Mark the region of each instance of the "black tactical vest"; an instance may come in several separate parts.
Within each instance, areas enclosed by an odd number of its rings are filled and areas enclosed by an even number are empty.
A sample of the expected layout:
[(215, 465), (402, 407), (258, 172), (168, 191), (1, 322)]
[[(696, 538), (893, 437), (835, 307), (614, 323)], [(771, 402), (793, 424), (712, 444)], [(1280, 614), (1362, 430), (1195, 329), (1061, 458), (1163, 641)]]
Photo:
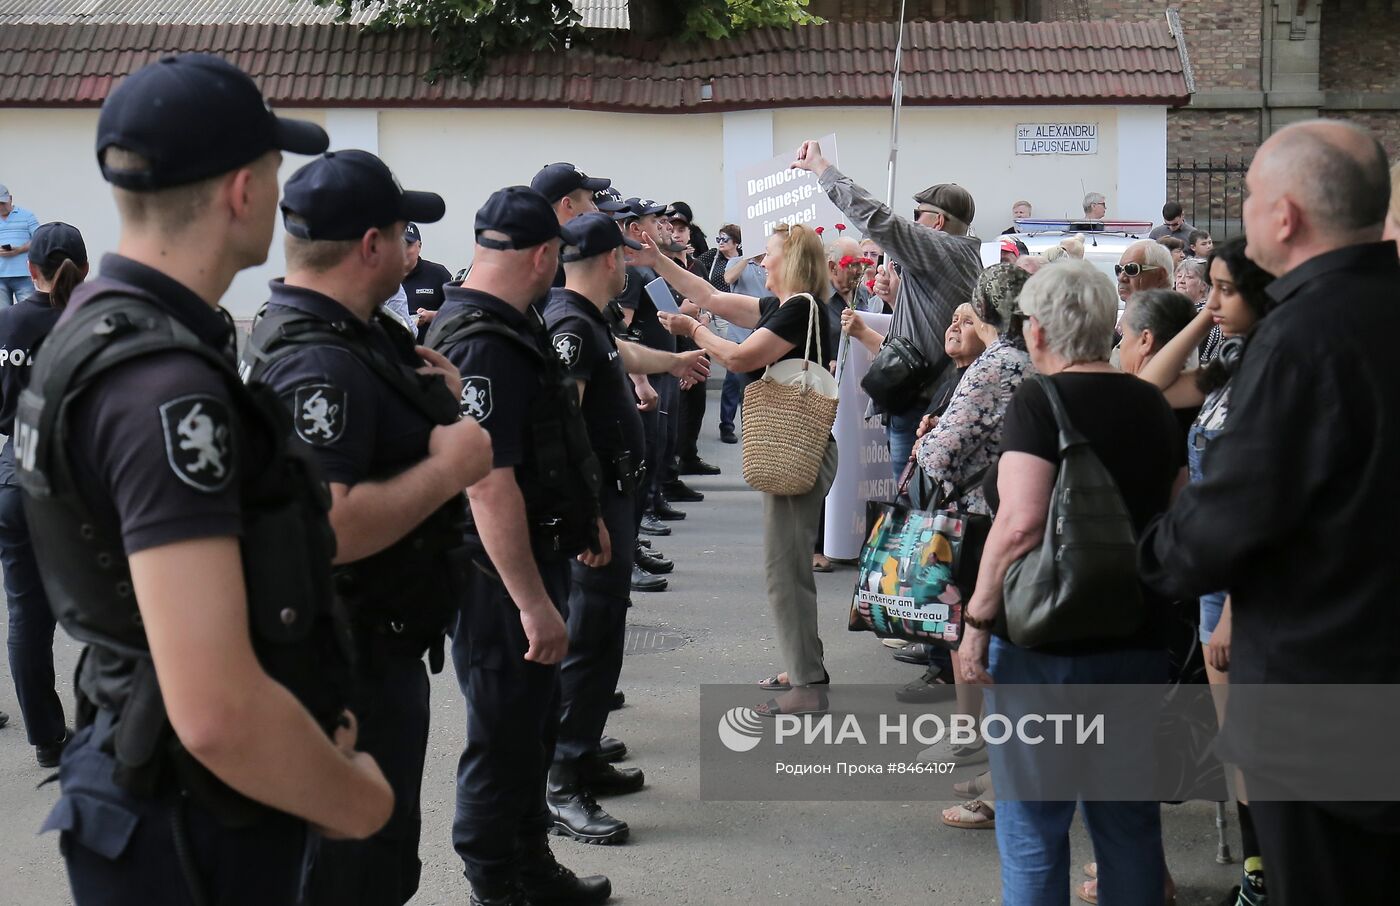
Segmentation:
[[(235, 442), (244, 461), (238, 477), (244, 529), (240, 541), (253, 649), (264, 670), (298, 699), (330, 735), (341, 718), (351, 674), (352, 650), (347, 621), (333, 593), (330, 567), (335, 544), (328, 520), (329, 499), (314, 461), (291, 443), (286, 415), (276, 397), (242, 386), (231, 363), (151, 302), (116, 288), (89, 301), (47, 339), (18, 405), (14, 440), (17, 470), (34, 547), (55, 617), (71, 635), (86, 644), (78, 674), (79, 722), (90, 723), (100, 708), (115, 717), (111, 748), (118, 763), (115, 782), (134, 793), (151, 796), (183, 788), (229, 825), (246, 826), (271, 812), (219, 782), (183, 750), (170, 727), (156, 678), (117, 524), (87, 504), (76, 485), (67, 450), (84, 439), (70, 436), (69, 413), (73, 401), (112, 367), (153, 354), (178, 350), (199, 357), (228, 379)], [(252, 438), (259, 438), (267, 459), (249, 462)]]
[(531, 530), (532, 547), (537, 556), (548, 558), (571, 557), (587, 549), (599, 551), (598, 519), (601, 473), (579, 404), (578, 391), (551, 347), (544, 344), (542, 331), (538, 342), (524, 336), (486, 310), (469, 306), (448, 316), (435, 318), (424, 343), (442, 353), (481, 334), (496, 334), (515, 344), (538, 366), (534, 375), (540, 386), (528, 417), (524, 459), (517, 472)]
[[(466, 498), (460, 494), (440, 507), (413, 531), (383, 551), (350, 564), (335, 567), (336, 588), (347, 605), (359, 632), (399, 641), (409, 655), (420, 657), (425, 649), (431, 651), (434, 673), (442, 669), (440, 640), (451, 625), (466, 589), (467, 555), (464, 544)], [(258, 315), (240, 361), (239, 374), (250, 385), (260, 384), (270, 367), (302, 348), (331, 345), (351, 353), (407, 404), (438, 426), (458, 421), (458, 403), (438, 375), (422, 375), (387, 356), (373, 345), (367, 325), (354, 319), (332, 322), (289, 307), (268, 305)], [(413, 342), (396, 321), (376, 313), (391, 340), (402, 334), (403, 354), (412, 355)], [(370, 477), (377, 481), (393, 477), (388, 472)]]

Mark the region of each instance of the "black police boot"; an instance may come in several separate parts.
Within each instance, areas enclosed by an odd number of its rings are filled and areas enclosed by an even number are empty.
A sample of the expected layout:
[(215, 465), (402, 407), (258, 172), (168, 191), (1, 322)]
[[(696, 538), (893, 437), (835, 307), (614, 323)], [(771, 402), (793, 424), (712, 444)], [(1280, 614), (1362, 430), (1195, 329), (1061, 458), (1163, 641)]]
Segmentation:
[(590, 844), (610, 845), (625, 842), (631, 832), (626, 823), (609, 815), (594, 799), (590, 792), (579, 783), (577, 765), (565, 763), (551, 767), (548, 777), (547, 804), (554, 820), (552, 834), (571, 837)]
[(58, 741), (54, 743), (37, 745), (35, 747), (36, 759), (39, 767), (52, 768), (59, 766), (61, 759), (62, 753), (73, 736), (73, 729), (65, 728), (64, 736)]
[(663, 492), (668, 500), (682, 502), (699, 502), (705, 499), (704, 494), (691, 488), (679, 479), (663, 483), (662, 488)]
[(662, 522), (653, 514), (648, 511), (643, 517), (639, 525), (639, 532), (643, 534), (655, 536), (669, 536), (672, 532), (671, 528)]
[(707, 462), (697, 456), (693, 459), (685, 459), (680, 461), (679, 470), (681, 475), (716, 475), (721, 474), (721, 469)]
[(471, 893), (469, 899), (469, 906), (530, 906), (521, 888), (515, 881), (490, 883), (483, 881), (471, 882)]
[(635, 554), (635, 563), (645, 571), (654, 575), (668, 574), (674, 570), (674, 562), (644, 547), (638, 545)]
[(605, 735), (600, 738), (599, 747), (597, 753), (598, 758), (605, 762), (616, 762), (626, 758), (628, 750), (626, 745), (622, 740)]
[(668, 586), (668, 580), (662, 577), (653, 575), (645, 571), (638, 565), (634, 564), (631, 579), (631, 590), (641, 592), (661, 592), (666, 590)]
[(580, 784), (589, 790), (592, 794), (600, 796), (623, 795), (639, 791), (644, 787), (645, 779), (643, 771), (637, 768), (619, 768), (595, 756), (581, 759), (578, 766), (578, 777)]
[(625, 706), (626, 700), (625, 693), (621, 691), (614, 691), (610, 704), (610, 710), (618, 710)]
[(654, 515), (659, 519), (663, 521), (679, 521), (683, 520), (687, 517), (686, 513), (675, 508), (664, 498), (654, 506)]
[(559, 863), (549, 848), (547, 837), (542, 835), (538, 840), (522, 841), (521, 866), (521, 885), (530, 906), (591, 906), (605, 902), (611, 897), (612, 887), (608, 877), (597, 875), (580, 878), (571, 870)]

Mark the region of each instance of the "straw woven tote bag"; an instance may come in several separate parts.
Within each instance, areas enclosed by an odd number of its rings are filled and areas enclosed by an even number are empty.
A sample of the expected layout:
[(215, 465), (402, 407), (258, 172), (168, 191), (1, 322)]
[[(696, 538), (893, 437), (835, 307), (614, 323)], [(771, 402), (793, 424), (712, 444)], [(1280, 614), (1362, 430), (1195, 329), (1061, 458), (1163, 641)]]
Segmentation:
[(785, 360), (769, 366), (760, 380), (751, 383), (745, 391), (742, 416), (743, 470), (744, 480), (756, 490), (779, 496), (801, 495), (811, 490), (816, 483), (836, 414), (838, 386), (834, 377), (821, 365), (814, 367), (810, 357), (814, 341), (820, 359), (822, 342), (816, 299), (804, 292), (784, 304), (798, 304), (798, 298), (805, 298), (810, 306), (803, 360)]

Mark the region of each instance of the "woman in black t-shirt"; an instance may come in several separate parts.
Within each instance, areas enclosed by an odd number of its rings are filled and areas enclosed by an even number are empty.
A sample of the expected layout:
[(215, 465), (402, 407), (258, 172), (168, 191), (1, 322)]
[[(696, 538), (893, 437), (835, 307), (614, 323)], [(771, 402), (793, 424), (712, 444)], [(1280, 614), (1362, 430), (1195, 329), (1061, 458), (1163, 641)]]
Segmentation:
[[(966, 608), (966, 632), (959, 651), (966, 681), (1004, 684), (1106, 684), (1166, 682), (1167, 659), (1157, 623), (1163, 604), (1145, 593), (1149, 618), (1129, 637), (1081, 640), (1054, 648), (1028, 649), (988, 633), (1003, 607), (1003, 583), (1010, 566), (1043, 543), (1059, 460), (1058, 427), (1041, 383), (1029, 380), (1016, 392), (1004, 419), (999, 463), (989, 471), (984, 490), (996, 516), (981, 561), (976, 589)], [(1137, 533), (1166, 508), (1184, 464), (1176, 420), (1158, 388), (1113, 368), (1108, 362), (1117, 310), (1116, 291), (1110, 280), (1086, 262), (1064, 261), (1040, 270), (1024, 287), (1019, 302), (1028, 319), (1023, 330), (1033, 364), (1061, 397), (1070, 422), (1086, 439), (1116, 483)], [(1158, 802), (1081, 802), (1098, 861), (1098, 894), (1104, 903), (1160, 903), (1166, 883)], [(1057, 802), (1018, 801), (1013, 791), (997, 803), (997, 838), (1002, 851), (1003, 898), (1007, 903), (1037, 902), (1044, 891), (1068, 887), (1068, 835), (1076, 805), (1072, 794)], [(1016, 781), (1071, 756), (1080, 769), (1093, 762), (1091, 750), (1045, 751), (1030, 763), (1024, 747), (989, 746), (992, 772), (1002, 793), (1004, 777), (1014, 791)], [(1145, 748), (1129, 764), (1150, 771), (1153, 716), (1143, 715), (1143, 725), (1113, 729)]]
[[(0, 452), (0, 552), (9, 616), (9, 646), (10, 666), (28, 737), (41, 767), (55, 767), (68, 738), (63, 707), (56, 690), (53, 651), (55, 619), (43, 587), (22, 503), (22, 493), (15, 475), (15, 451), (12, 437)], [(76, 227), (55, 221), (40, 226), (33, 235), (28, 252), (30, 275), (38, 291), (21, 301), (0, 310), (0, 433), (12, 436), (18, 398), (28, 383), (34, 352), (53, 329), (73, 289), (86, 278), (89, 263), (83, 239)]]
[[(731, 372), (759, 372), (778, 361), (807, 358), (817, 368), (825, 369), (827, 325), (826, 307), (820, 303), (829, 291), (825, 250), (816, 233), (802, 226), (792, 226), (769, 236), (763, 265), (768, 273), (767, 287), (774, 295), (762, 298), (718, 291), (710, 283), (657, 254), (649, 244), (637, 257), (639, 263), (653, 267), (676, 290), (697, 306), (754, 332), (741, 343), (733, 343), (708, 329), (705, 317), (661, 313), (663, 324), (675, 335), (688, 337)], [(768, 596), (778, 627), (778, 637), (787, 670), (760, 682), (761, 687), (786, 693), (757, 709), (764, 716), (827, 710), (824, 686), (828, 681), (819, 634), (815, 580), (810, 565), (821, 507), (836, 473), (837, 447), (830, 438), (816, 484), (806, 494), (789, 496), (764, 495), (765, 555)], [(816, 330), (809, 338), (809, 321), (815, 308)]]

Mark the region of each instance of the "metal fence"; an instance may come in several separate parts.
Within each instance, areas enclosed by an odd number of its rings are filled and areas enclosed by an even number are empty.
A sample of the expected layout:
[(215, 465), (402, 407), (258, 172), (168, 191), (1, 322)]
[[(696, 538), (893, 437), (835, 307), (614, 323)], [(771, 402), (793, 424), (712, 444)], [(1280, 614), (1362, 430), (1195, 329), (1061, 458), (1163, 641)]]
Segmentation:
[(1167, 170), (1167, 198), (1181, 204), (1187, 221), (1200, 229), (1207, 230), (1217, 242), (1243, 233), (1242, 206), (1245, 195), (1244, 177), (1250, 163), (1249, 159), (1226, 157), (1222, 159), (1190, 160), (1177, 159)]

